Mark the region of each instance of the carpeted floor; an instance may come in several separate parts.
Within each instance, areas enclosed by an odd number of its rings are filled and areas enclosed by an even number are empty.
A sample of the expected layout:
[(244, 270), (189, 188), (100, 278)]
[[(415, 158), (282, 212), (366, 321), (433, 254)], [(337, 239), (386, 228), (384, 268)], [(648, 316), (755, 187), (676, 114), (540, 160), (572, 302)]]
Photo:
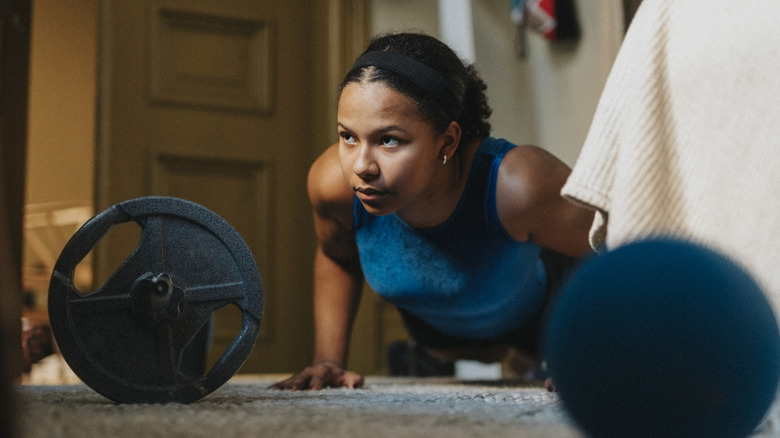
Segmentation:
[(359, 390), (329, 389), (317, 392), (285, 392), (265, 389), (276, 379), (263, 376), (235, 378), (208, 396), (192, 404), (140, 405), (117, 405), (83, 385), (41, 386), (20, 386), (22, 437), (110, 436), (115, 437), (245, 437), (249, 436), (292, 437), (444, 437), (448, 438), (481, 436), (500, 437), (581, 437), (567, 421), (556, 396), (540, 388), (507, 386), (494, 382), (460, 382), (438, 379), (367, 378), (365, 388)]
[[(317, 437), (424, 437), (428, 438), (487, 437), (584, 437), (568, 419), (557, 396), (541, 388), (510, 385), (499, 382), (469, 382), (441, 379), (367, 378), (365, 388), (359, 390), (329, 389), (317, 392), (284, 392), (266, 389), (279, 376), (238, 376), (208, 396), (192, 404), (140, 405), (121, 405), (111, 402), (82, 384), (51, 386), (19, 386), (21, 437), (74, 437), (78, 436), (145, 437)], [(765, 423), (757, 437), (779, 436), (771, 423)]]

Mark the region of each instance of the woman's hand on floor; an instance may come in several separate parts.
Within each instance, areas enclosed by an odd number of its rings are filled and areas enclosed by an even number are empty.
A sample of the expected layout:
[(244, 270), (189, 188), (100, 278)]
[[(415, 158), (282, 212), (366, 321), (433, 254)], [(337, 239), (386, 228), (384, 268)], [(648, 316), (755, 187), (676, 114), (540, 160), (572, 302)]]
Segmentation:
[(322, 362), (306, 368), (303, 371), (275, 384), (270, 387), (271, 389), (288, 390), (319, 390), (325, 387), (346, 387), (353, 389), (362, 387), (364, 383), (364, 377), (351, 371), (344, 370), (341, 366), (334, 362)]

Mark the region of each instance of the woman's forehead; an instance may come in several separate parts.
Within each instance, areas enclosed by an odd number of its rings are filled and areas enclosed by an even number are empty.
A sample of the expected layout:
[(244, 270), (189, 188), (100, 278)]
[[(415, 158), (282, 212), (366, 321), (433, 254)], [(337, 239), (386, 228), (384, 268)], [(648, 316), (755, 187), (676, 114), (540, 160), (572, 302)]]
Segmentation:
[(367, 99), (375, 101), (377, 103), (387, 101), (401, 101), (406, 104), (410, 105), (414, 107), (415, 103), (413, 99), (397, 90), (385, 83), (380, 81), (375, 81), (371, 82), (352, 82), (345, 86), (341, 93), (339, 101), (340, 105), (345, 99)]
[(338, 111), (338, 116), (340, 124), (344, 120), (372, 118), (399, 118), (408, 121), (415, 119), (421, 122), (416, 103), (413, 99), (385, 84), (380, 82), (360, 83), (355, 82), (349, 84), (343, 89), (339, 100)]

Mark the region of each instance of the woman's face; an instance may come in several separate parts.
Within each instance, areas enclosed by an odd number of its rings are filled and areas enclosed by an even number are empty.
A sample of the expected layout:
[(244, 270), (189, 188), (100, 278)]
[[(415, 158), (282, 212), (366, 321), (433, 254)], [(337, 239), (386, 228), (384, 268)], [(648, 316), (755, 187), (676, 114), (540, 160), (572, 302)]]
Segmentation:
[(406, 209), (424, 208), (435, 192), (435, 175), (443, 167), (440, 159), (442, 140), (435, 134), (432, 125), (419, 117), (412, 99), (379, 82), (363, 84), (353, 82), (348, 84), (342, 91), (338, 107), (339, 154), (342, 172), (368, 212), (377, 215), (396, 213), (402, 214)]

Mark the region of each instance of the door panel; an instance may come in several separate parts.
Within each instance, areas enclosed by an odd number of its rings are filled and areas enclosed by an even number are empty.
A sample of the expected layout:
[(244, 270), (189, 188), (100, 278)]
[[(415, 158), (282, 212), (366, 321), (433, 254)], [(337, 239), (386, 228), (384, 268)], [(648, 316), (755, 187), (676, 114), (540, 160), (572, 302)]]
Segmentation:
[[(314, 24), (308, 1), (170, 0), (105, 1), (101, 4), (98, 166), (96, 202), (99, 209), (127, 199), (151, 195), (176, 196), (200, 203), (225, 218), (242, 236), (254, 254), (265, 286), (265, 309), (260, 338), (242, 372), (289, 372), (310, 361), (312, 340), (311, 295), (311, 263), (314, 243), (305, 185), (306, 172), (314, 154), (312, 121), (317, 109), (311, 107)], [(121, 235), (116, 242), (107, 242), (98, 258), (97, 271), (118, 265), (134, 242), (122, 242)], [(216, 322), (214, 353), (223, 352), (237, 325), (220, 314)]]

